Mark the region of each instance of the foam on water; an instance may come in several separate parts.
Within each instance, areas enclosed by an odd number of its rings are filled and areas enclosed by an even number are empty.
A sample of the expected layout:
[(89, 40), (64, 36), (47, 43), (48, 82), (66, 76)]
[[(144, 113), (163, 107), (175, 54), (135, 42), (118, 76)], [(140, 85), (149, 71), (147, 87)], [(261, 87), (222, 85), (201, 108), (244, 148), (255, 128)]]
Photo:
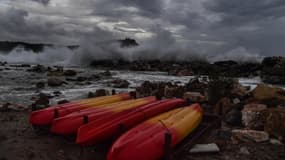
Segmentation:
[(19, 47), (9, 52), (11, 53), (0, 53), (0, 61), (5, 61), (9, 63), (17, 63), (36, 64), (53, 65), (57, 65), (68, 66), (71, 62), (72, 58), (74, 57), (75, 51), (69, 49), (65, 47), (45, 47), (43, 51), (44, 52), (35, 53), (32, 51), (27, 51), (20, 47)]
[[(2, 76), (0, 86), (0, 102), (12, 102), (17, 104), (30, 105), (32, 102), (31, 97), (35, 96), (39, 93), (35, 87), (35, 82), (40, 81), (46, 81), (46, 77), (44, 74), (40, 74), (28, 72), (24, 70), (15, 70), (14, 69), (1, 71), (6, 76)], [(141, 85), (145, 81), (180, 82), (181, 86), (182, 85), (188, 82), (194, 76), (171, 76), (164, 72), (145, 72), (123, 71), (110, 71), (116, 74), (112, 77), (126, 80), (131, 83), (130, 88), (124, 89), (116, 89), (118, 92), (134, 90), (134, 88)], [(82, 84), (84, 85), (70, 83), (70, 84), (59, 87), (47, 87), (40, 92), (46, 93), (53, 94), (54, 91), (60, 91), (62, 94), (58, 97), (52, 98), (52, 104), (54, 104), (58, 101), (64, 99), (70, 100), (79, 99), (85, 98), (89, 92), (93, 92), (99, 89), (106, 89), (110, 91), (114, 89), (108, 85), (108, 81), (112, 81), (112, 79), (107, 79), (94, 82), (91, 84)], [(245, 86), (250, 86), (253, 90), (258, 84), (262, 83), (261, 79), (257, 77), (253, 78), (239, 78), (240, 83)], [(88, 77), (102, 71), (89, 68), (70, 68), (72, 69), (81, 70), (83, 75)]]

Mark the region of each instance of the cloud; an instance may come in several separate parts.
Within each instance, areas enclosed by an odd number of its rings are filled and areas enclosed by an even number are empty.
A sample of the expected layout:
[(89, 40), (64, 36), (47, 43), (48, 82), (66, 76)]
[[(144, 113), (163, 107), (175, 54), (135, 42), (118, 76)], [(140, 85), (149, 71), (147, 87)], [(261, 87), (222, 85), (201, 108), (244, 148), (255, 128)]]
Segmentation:
[(285, 48), (280, 42), (285, 40), (285, 33), (283, 29), (280, 29), (285, 27), (285, 2), (281, 0), (259, 0), (237, 1), (217, 0), (213, 0), (204, 3), (205, 8), (211, 13), (219, 15), (220, 20), (210, 26), (211, 31), (213, 36), (218, 37), (228, 42), (226, 48), (233, 47), (230, 49), (236, 48), (240, 46), (250, 49), (256, 50), (262, 55), (283, 55)]
[[(272, 55), (284, 55), (285, 46), (281, 43), (285, 41), (285, 2), (282, 0), (249, 0), (245, 1), (239, 0), (234, 1), (224, 0), (181, 0), (177, 1), (165, 0), (56, 0), (27, 0), (23, 3), (24, 0), (2, 0), (0, 4), (0, 40), (13, 40), (33, 42), (44, 42), (62, 44), (83, 44), (89, 51), (93, 43), (121, 38), (129, 37), (137, 39), (144, 47), (139, 49), (149, 52), (152, 52), (162, 56), (161, 52), (165, 52), (165, 55), (175, 50), (182, 56), (197, 54), (214, 56), (222, 55), (238, 48), (245, 48), (239, 51), (249, 52), (247, 54)], [(128, 53), (128, 55), (133, 55), (136, 53)], [(241, 52), (235, 52), (232, 54), (238, 54)]]
[(38, 2), (44, 5), (46, 5), (51, 1), (49, 0), (31, 0), (37, 2)]
[(251, 22), (255, 23), (259, 21), (261, 21), (280, 18), (285, 16), (285, 1), (281, 0), (251, 0), (243, 1), (239, 0), (235, 1), (219, 0), (214, 0), (206, 3), (205, 4), (206, 8), (214, 12), (221, 14), (221, 15), (223, 19), (223, 24), (234, 25), (240, 25), (246, 23), (251, 23)]

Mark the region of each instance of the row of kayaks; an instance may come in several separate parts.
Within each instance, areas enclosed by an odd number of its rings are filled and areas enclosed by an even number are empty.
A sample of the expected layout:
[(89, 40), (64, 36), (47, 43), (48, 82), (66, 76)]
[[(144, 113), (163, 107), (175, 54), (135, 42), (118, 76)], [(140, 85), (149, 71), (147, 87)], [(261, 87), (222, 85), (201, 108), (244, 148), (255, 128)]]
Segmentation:
[(108, 160), (153, 160), (158, 159), (164, 154), (165, 144), (165, 133), (171, 135), (170, 147), (174, 147), (198, 126), (202, 119), (202, 110), (199, 104), (194, 104), (186, 107), (186, 102), (182, 99), (170, 99), (158, 100), (154, 97), (149, 97), (134, 99), (128, 93), (94, 98), (71, 102), (66, 104), (59, 105), (32, 112), (30, 116), (30, 123), (37, 126), (51, 126), (50, 132), (60, 135), (66, 135), (77, 134), (76, 143), (82, 146), (87, 146), (102, 142), (114, 137), (119, 137), (112, 146), (108, 154)]

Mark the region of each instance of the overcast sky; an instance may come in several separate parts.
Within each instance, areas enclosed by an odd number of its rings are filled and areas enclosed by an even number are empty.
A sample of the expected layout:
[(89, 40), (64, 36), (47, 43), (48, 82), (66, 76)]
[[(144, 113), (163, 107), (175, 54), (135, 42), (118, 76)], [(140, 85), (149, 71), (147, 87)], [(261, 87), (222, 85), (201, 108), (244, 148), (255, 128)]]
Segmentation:
[(81, 40), (88, 36), (92, 36), (94, 40), (100, 41), (112, 38), (120, 38), (129, 37), (137, 39), (141, 43), (147, 43), (149, 39), (156, 37), (157, 41), (163, 41), (162, 45), (181, 44), (196, 52), (208, 53), (226, 52), (230, 54), (238, 54), (242, 52), (246, 52), (250, 54), (271, 55), (285, 55), (285, 0), (0, 0), (0, 40), (5, 40), (52, 43), (63, 44), (80, 44)]

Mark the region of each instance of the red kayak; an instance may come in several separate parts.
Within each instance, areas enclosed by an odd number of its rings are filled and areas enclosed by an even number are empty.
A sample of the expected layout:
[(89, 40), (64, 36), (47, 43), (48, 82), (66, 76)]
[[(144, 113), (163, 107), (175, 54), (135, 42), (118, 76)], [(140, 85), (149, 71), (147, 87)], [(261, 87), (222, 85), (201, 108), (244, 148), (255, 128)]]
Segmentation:
[(30, 116), (29, 121), (31, 124), (36, 125), (44, 126), (45, 125), (50, 125), (53, 119), (64, 116), (73, 112), (78, 111), (83, 109), (95, 107), (101, 105), (113, 103), (129, 99), (131, 99), (131, 97), (128, 93), (124, 93), (122, 94), (114, 95), (110, 96), (106, 96), (88, 99), (83, 100), (55, 106), (42, 109), (37, 111), (33, 111)]
[(111, 148), (108, 154), (107, 160), (156, 160), (161, 159), (165, 152), (166, 135), (169, 139), (169, 147), (173, 148), (179, 143), (188, 135), (197, 128), (200, 123), (202, 119), (203, 113), (202, 109), (199, 104), (194, 104), (190, 106), (178, 108), (164, 113), (154, 117), (142, 123), (131, 129), (118, 138)]
[(115, 115), (109, 118), (103, 118), (87, 124), (79, 128), (76, 143), (85, 146), (94, 144), (110, 138), (110, 137), (119, 135), (123, 130), (129, 129), (143, 121), (149, 118), (154, 116), (168, 111), (172, 109), (184, 106), (186, 104), (184, 100), (180, 99), (166, 99), (168, 100), (163, 100), (139, 107), (124, 113)]
[(91, 108), (72, 113), (66, 116), (59, 118), (55, 119), (52, 123), (51, 132), (56, 133), (54, 134), (66, 135), (73, 134), (77, 133), (78, 128), (84, 124), (99, 120), (103, 118), (111, 118), (115, 115), (118, 115), (123, 114), (127, 111), (131, 109), (139, 107), (153, 102), (156, 101), (156, 97), (145, 97), (147, 98), (142, 98), (138, 99), (125, 101), (102, 106), (99, 106), (95, 108)]

